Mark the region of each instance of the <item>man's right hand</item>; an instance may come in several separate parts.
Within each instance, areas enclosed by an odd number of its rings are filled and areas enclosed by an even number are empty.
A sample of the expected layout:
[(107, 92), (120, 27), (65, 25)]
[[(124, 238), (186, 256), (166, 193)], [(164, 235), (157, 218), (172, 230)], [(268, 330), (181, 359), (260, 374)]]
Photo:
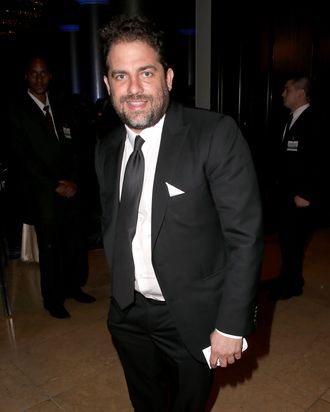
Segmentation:
[(73, 181), (65, 180), (60, 180), (58, 186), (57, 185), (56, 191), (60, 196), (70, 198), (74, 196), (76, 194), (77, 190), (77, 186)]

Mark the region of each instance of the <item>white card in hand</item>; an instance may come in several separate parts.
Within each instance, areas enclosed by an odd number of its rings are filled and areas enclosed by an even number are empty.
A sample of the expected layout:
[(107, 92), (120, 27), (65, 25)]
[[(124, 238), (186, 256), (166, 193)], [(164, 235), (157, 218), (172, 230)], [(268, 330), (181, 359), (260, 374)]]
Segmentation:
[[(211, 350), (211, 346), (207, 347), (208, 348), (203, 349), (203, 353), (210, 369), (211, 369), (210, 360)], [(247, 342), (245, 338), (243, 338), (242, 348), (242, 352), (246, 350), (248, 347), (248, 346)], [(218, 358), (218, 361), (217, 366), (220, 366), (220, 363)]]

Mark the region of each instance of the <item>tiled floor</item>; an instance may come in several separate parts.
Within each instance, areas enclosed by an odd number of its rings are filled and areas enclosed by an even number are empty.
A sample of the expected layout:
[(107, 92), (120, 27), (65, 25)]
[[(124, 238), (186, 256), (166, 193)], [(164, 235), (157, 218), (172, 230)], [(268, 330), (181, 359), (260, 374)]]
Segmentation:
[[(106, 327), (106, 319), (108, 307), (108, 277), (103, 250), (90, 251), (90, 277), (86, 290), (97, 297), (98, 302), (88, 305), (69, 300), (66, 305), (72, 316), (70, 319), (58, 320), (50, 317), (42, 307), (39, 288), (38, 264), (11, 260), (7, 270), (9, 291), (13, 314), (10, 320), (0, 313), (0, 412), (58, 412), (62, 411), (89, 412), (121, 412), (132, 411), (126, 389), (123, 373)], [(209, 410), (225, 412), (297, 412), (302, 411), (323, 412), (330, 411), (330, 229), (319, 229), (315, 234), (308, 249), (305, 264), (305, 285), (304, 296), (273, 304), (267, 298), (267, 289), (263, 281), (259, 293), (259, 321), (257, 333), (248, 338), (249, 346), (241, 361), (226, 369), (218, 369)]]

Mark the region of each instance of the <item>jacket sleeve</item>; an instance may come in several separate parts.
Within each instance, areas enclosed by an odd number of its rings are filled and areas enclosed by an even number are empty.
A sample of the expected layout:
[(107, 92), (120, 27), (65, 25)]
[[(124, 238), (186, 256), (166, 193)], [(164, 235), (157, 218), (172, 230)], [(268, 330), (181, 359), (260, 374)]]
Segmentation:
[(262, 211), (258, 183), (252, 159), (248, 145), (235, 122), (229, 117), (224, 117), (219, 123), (214, 133), (209, 153), (207, 168), (208, 177), (213, 198), (215, 202), (224, 235), (224, 239), (227, 257), (226, 272), (224, 279), (223, 291), (215, 327), (219, 330), (226, 333), (243, 336), (249, 334), (254, 328), (256, 313), (256, 294), (259, 282), (263, 253)]

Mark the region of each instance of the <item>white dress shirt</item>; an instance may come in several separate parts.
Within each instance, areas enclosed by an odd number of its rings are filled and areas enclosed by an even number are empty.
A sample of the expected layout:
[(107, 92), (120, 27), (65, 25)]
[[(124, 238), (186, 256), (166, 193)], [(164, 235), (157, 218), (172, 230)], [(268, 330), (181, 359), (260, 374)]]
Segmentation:
[[(146, 297), (158, 300), (164, 300), (163, 296), (154, 271), (151, 259), (151, 224), (152, 202), (152, 195), (155, 172), (158, 156), (162, 131), (165, 116), (154, 126), (143, 130), (139, 135), (146, 141), (142, 146), (142, 151), (144, 156), (145, 164), (144, 182), (141, 197), (138, 214), (136, 233), (132, 243), (133, 256), (135, 267), (135, 289)], [(133, 151), (135, 138), (136, 134), (126, 126), (127, 134), (123, 156), (120, 180), (120, 192), (122, 186), (126, 164), (130, 155)]]

